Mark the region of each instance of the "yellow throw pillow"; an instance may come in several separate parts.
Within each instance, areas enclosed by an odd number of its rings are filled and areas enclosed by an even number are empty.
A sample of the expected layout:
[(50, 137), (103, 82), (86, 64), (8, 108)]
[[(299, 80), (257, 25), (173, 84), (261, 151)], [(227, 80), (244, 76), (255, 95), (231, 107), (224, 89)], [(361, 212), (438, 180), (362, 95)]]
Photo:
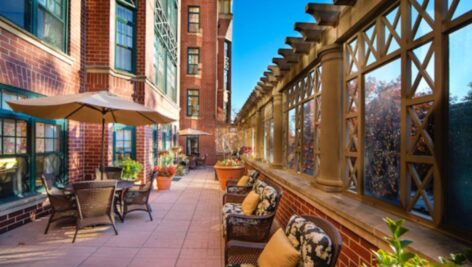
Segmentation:
[(245, 198), (242, 203), (241, 208), (244, 214), (247, 215), (252, 215), (256, 209), (259, 202), (259, 196), (256, 192), (252, 191), (245, 197)]
[(257, 263), (259, 267), (296, 267), (300, 259), (300, 253), (294, 248), (282, 229), (278, 229), (272, 236), (259, 257)]
[(237, 185), (238, 186), (244, 186), (248, 184), (249, 182), (249, 176), (243, 176), (238, 180)]

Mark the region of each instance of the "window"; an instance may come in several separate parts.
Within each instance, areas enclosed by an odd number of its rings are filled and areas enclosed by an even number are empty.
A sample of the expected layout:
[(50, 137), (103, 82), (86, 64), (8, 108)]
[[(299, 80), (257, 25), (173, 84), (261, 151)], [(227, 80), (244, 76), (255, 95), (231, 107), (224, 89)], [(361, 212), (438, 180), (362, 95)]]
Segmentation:
[(113, 142), (113, 160), (122, 160), (128, 158), (135, 159), (135, 148), (136, 132), (135, 127), (129, 126), (118, 125), (114, 125)]
[(64, 135), (62, 130), (65, 126), (66, 122), (62, 120), (54, 121), (43, 121), (26, 115), (13, 112), (7, 104), (6, 101), (39, 96), (32, 93), (9, 87), (0, 84), (0, 96), (1, 100), (0, 109), (0, 203), (2, 203), (34, 195), (42, 186), (40, 178), (43, 173), (54, 174), (58, 180), (65, 182), (67, 178), (67, 163), (64, 144)]
[(167, 151), (171, 149), (172, 141), (172, 130), (171, 125), (163, 125), (161, 129), (162, 139), (162, 149), (163, 151)]
[(198, 155), (199, 153), (199, 137), (197, 136), (187, 136), (186, 139), (186, 151), (187, 155)]
[[(468, 25), (453, 32), (448, 35), (449, 49), (449, 83), (447, 149), (447, 157), (443, 157), (447, 162), (447, 183), (446, 206), (445, 223), (454, 228), (470, 233), (472, 230), (472, 217), (463, 215), (472, 213), (472, 202), (470, 202), (472, 189), (472, 165), (470, 164), (472, 140), (472, 80), (471, 69), (472, 51), (469, 49), (464, 49), (464, 44), (470, 44), (472, 41), (472, 25), (470, 19)], [(471, 1), (460, 1), (457, 6), (452, 16), (452, 20), (472, 9)]]
[(167, 61), (167, 81), (166, 85), (167, 87), (166, 91), (167, 95), (171, 97), (172, 100), (176, 101), (177, 96), (176, 81), (176, 67), (172, 62), (172, 61), (169, 55)]
[(322, 66), (317, 66), (291, 84), (285, 91), (285, 95), (287, 112), (288, 128), (286, 134), (286, 163), (287, 167), (293, 170), (310, 176), (314, 176), (318, 175), (320, 160), (319, 142), (321, 118), (321, 94), (322, 90), (321, 79)]
[(29, 1), (23, 0), (3, 0), (0, 11), (0, 15), (8, 19), (20, 27), (30, 32), (35, 35), (40, 39), (57, 48), (63, 51), (66, 51), (66, 33), (67, 25), (66, 21), (67, 17), (67, 0), (33, 0)]
[(158, 157), (158, 151), (159, 153), (158, 144), (158, 133), (159, 133), (157, 125), (153, 125), (151, 126), (152, 132), (152, 157), (151, 155), (152, 160), (152, 164), (157, 165)]
[(41, 188), (42, 184), (40, 178), (43, 173), (49, 174), (53, 174), (57, 177), (61, 177), (65, 174), (64, 171), (64, 151), (63, 145), (64, 135), (60, 124), (37, 122), (35, 125), (35, 136), (36, 158), (35, 164), (36, 168), (36, 186)]
[(118, 69), (130, 72), (134, 72), (134, 44), (135, 34), (134, 9), (132, 9), (127, 5), (116, 3), (116, 26), (115, 33), (116, 31), (115, 50), (115, 67)]
[(165, 89), (166, 81), (166, 74), (165, 76), (166, 70), (166, 51), (159, 38), (155, 38), (155, 43), (154, 41), (155, 48), (154, 63), (155, 79), (155, 83), (160, 90), (165, 93), (166, 93), (166, 87)]
[(200, 99), (199, 90), (197, 89), (188, 89), (187, 92), (187, 116), (192, 117), (198, 117), (200, 114)]
[(199, 75), (200, 73), (199, 65), (200, 61), (200, 49), (198, 48), (188, 48), (187, 53), (187, 74), (195, 75)]
[(200, 30), (200, 7), (198, 6), (189, 6), (188, 9), (188, 32), (195, 33), (199, 32)]

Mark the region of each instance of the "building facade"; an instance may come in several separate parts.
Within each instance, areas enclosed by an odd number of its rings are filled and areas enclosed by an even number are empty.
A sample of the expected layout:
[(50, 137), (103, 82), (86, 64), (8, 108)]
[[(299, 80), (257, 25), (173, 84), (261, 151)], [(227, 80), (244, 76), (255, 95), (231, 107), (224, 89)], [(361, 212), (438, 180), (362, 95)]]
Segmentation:
[(181, 54), (182, 62), (181, 66), (180, 95), (180, 129), (191, 128), (201, 130), (211, 134), (207, 136), (181, 136), (179, 140), (187, 155), (195, 154), (208, 155), (207, 164), (214, 164), (217, 158), (217, 151), (215, 141), (216, 129), (230, 122), (231, 113), (231, 58), (232, 24), (232, 0), (213, 0), (209, 1), (191, 0), (182, 3), (181, 16), (182, 31), (181, 40)]
[(463, 0), (448, 1), (444, 0), (355, 1), (336, 1), (332, 4), (309, 4), (305, 11), (315, 17), (317, 23), (295, 23), (295, 29), (300, 33), (300, 37), (287, 37), (286, 42), (291, 48), (278, 50), (281, 57), (275, 58), (237, 117), (238, 126), (246, 146), (253, 147), (253, 156), (245, 158), (249, 167), (260, 170), (263, 177), (281, 185), (285, 190), (277, 216), (280, 223), (285, 224), (293, 213), (309, 213), (328, 218), (340, 231), (344, 239), (339, 266), (374, 265), (374, 258), (370, 249), (387, 248), (383, 237), (387, 234), (382, 217), (406, 218), (413, 250), (432, 260), (451, 251), (463, 251), (472, 239), (471, 170), (466, 159), (470, 158), (472, 94), (469, 61), (472, 57), (469, 46), (472, 35), (472, 2)]
[(0, 233), (4, 232), (48, 213), (48, 209), (42, 205), (45, 198), (40, 178), (42, 173), (55, 174), (60, 182), (94, 179), (95, 170), (100, 163), (101, 126), (61, 120), (47, 121), (12, 112), (6, 101), (13, 99), (59, 95), (104, 90), (152, 108), (177, 120), (173, 125), (154, 125), (139, 127), (109, 124), (106, 130), (106, 158), (109, 165), (127, 156), (140, 161), (145, 166), (140, 178), (146, 179), (156, 161), (158, 151), (176, 146), (179, 114), (179, 50), (178, 46), (180, 3), (176, 0), (84, 0), (80, 1), (58, 0), (41, 0), (25, 1), (8, 0), (0, 2), (0, 87), (2, 98), (0, 110), (1, 132), (0, 175)]

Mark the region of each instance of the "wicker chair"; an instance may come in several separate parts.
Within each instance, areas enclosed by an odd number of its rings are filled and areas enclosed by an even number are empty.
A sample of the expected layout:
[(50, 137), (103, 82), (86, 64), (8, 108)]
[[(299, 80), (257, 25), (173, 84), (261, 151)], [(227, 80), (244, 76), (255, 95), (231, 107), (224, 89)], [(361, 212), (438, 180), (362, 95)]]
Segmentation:
[(44, 174), (41, 176), (41, 180), (47, 194), (49, 201), (51, 205), (51, 214), (48, 221), (44, 234), (47, 234), (51, 223), (61, 220), (66, 219), (75, 219), (77, 216), (77, 212), (74, 199), (72, 195), (66, 193), (58, 188), (54, 187), (55, 176), (51, 174)]
[(248, 184), (243, 186), (239, 186), (237, 185), (237, 181), (233, 180), (228, 180), (227, 183), (226, 191), (227, 193), (240, 194), (247, 195), (253, 188), (253, 186), (260, 174), (258, 171), (252, 171), (249, 175), (250, 179)]
[(271, 226), (277, 210), (279, 202), (283, 192), (278, 186), (257, 180), (252, 188), (261, 197), (254, 215), (244, 215), (241, 209), (241, 204), (245, 197), (245, 195), (239, 194), (225, 193), (223, 197), (223, 226), (224, 234), (226, 241), (235, 240), (255, 242), (266, 242), (269, 238)]
[[(335, 266), (342, 247), (342, 239), (338, 230), (328, 221), (319, 217), (294, 215), (290, 220), (285, 231), (294, 248), (300, 251), (301, 258), (298, 266), (314, 266), (333, 267)], [(248, 242), (232, 240), (228, 242), (225, 251), (225, 264), (232, 267), (244, 265), (245, 266), (256, 266), (258, 258), (267, 243), (262, 243)], [(318, 233), (316, 235), (309, 235), (314, 232)], [(320, 235), (325, 237), (320, 239)], [(315, 236), (319, 239), (314, 240)]]
[(148, 202), (153, 183), (158, 173), (153, 173), (150, 180), (146, 184), (134, 187), (126, 191), (124, 194), (123, 202), (124, 206), (123, 210), (122, 223), (124, 221), (126, 214), (135, 211), (144, 211), (148, 213), (151, 221), (154, 221), (151, 214), (152, 210)]
[(77, 205), (78, 213), (76, 229), (72, 242), (73, 244), (75, 242), (78, 230), (88, 226), (103, 225), (111, 225), (116, 235), (118, 235), (115, 224), (114, 211), (114, 198), (117, 181), (93, 181), (91, 182), (84, 182), (74, 183), (73, 186)]
[[(120, 167), (114, 167), (106, 166), (108, 167), (103, 167), (103, 180), (121, 180), (123, 171), (124, 170)], [(96, 180), (101, 180), (101, 177), (102, 167), (98, 167), (100, 168), (96, 168), (95, 171)]]

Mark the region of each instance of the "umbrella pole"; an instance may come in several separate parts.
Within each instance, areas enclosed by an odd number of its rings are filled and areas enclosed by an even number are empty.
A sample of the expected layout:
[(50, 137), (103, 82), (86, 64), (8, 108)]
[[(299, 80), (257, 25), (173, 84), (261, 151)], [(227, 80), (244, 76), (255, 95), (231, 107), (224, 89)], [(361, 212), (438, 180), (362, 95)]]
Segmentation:
[(104, 164), (104, 152), (105, 134), (105, 113), (102, 113), (102, 134), (101, 151), (101, 162), (100, 179), (103, 180)]

